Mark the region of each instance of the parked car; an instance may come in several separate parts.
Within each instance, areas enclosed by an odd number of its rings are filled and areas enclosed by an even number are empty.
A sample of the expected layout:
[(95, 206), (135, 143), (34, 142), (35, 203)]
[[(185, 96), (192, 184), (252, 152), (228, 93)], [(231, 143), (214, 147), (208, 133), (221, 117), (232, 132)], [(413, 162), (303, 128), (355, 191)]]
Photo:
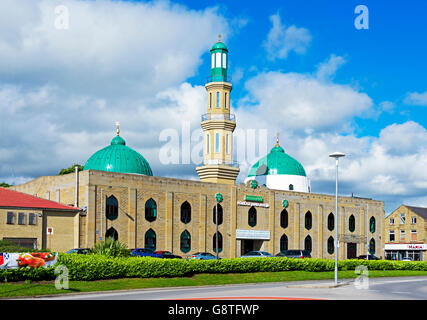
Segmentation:
[(410, 257), (405, 257), (400, 261), (412, 261), (414, 260)]
[(278, 257), (297, 258), (311, 258), (311, 255), (309, 250), (285, 250), (280, 252), (275, 256)]
[[(200, 260), (207, 260), (216, 259), (216, 256), (208, 252), (198, 252), (193, 254), (192, 254), (186, 259), (189, 260), (193, 260), (191, 259)], [(218, 259), (221, 259), (219, 256)]]
[(379, 258), (373, 255), (368, 255), (370, 256), (365, 255), (361, 255), (357, 257), (357, 259), (364, 260), (380, 260)]
[(130, 254), (131, 256), (148, 257), (163, 258), (163, 256), (154, 252), (154, 250), (147, 248), (137, 248), (133, 250), (132, 250)]
[(90, 253), (90, 249), (86, 248), (76, 248), (72, 249), (66, 252), (68, 254), (74, 253), (81, 254), (86, 254)]
[(155, 253), (156, 253), (163, 256), (163, 258), (167, 258), (169, 259), (173, 258), (182, 259), (182, 257), (177, 255), (175, 255), (168, 251), (155, 251)]
[(250, 251), (245, 254), (240, 257), (242, 258), (246, 258), (259, 257), (272, 257), (272, 254), (269, 253), (264, 251)]

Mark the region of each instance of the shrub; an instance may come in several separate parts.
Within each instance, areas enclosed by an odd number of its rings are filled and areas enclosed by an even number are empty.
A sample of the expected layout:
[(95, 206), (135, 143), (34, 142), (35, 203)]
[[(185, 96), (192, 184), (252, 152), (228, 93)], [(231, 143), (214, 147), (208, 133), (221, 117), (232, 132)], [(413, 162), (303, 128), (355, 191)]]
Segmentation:
[(124, 257), (129, 256), (131, 250), (127, 248), (126, 244), (123, 243), (110, 237), (107, 237), (106, 240), (95, 244), (93, 248), (91, 249), (91, 253), (95, 254), (104, 255), (110, 257)]

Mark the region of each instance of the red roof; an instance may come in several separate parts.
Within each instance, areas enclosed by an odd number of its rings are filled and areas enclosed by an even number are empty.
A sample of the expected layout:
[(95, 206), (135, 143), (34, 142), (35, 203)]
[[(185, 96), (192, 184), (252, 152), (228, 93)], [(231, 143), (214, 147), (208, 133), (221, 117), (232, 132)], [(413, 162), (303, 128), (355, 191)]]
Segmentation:
[(0, 207), (6, 207), (29, 208), (35, 208), (57, 210), (78, 211), (81, 209), (74, 207), (70, 206), (61, 204), (56, 202), (44, 199), (34, 196), (12, 190), (0, 187)]

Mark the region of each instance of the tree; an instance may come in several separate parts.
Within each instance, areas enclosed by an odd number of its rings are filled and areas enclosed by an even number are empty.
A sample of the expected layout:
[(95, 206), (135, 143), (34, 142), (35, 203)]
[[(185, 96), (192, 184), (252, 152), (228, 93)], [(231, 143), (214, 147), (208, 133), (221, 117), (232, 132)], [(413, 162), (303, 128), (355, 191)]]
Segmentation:
[(75, 166), (78, 166), (78, 171), (83, 171), (84, 166), (82, 166), (78, 164), (75, 164), (68, 168), (65, 168), (61, 169), (61, 171), (56, 175), (63, 175), (75, 172)]
[(0, 187), (2, 187), (7, 188), (13, 186), (5, 182), (1, 182), (3, 183), (0, 183)]

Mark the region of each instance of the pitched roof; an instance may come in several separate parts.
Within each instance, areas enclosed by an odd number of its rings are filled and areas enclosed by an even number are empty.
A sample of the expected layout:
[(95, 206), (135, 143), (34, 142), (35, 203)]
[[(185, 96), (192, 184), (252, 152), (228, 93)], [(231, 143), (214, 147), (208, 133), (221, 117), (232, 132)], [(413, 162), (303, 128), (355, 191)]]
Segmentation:
[(406, 207), (415, 213), (419, 215), (425, 219), (427, 220), (427, 208), (421, 207), (417, 207), (409, 206), (405, 205), (405, 207)]
[(55, 210), (78, 211), (81, 209), (74, 207), (48, 200), (16, 191), (0, 187), (0, 207), (6, 207), (29, 208), (46, 209)]

